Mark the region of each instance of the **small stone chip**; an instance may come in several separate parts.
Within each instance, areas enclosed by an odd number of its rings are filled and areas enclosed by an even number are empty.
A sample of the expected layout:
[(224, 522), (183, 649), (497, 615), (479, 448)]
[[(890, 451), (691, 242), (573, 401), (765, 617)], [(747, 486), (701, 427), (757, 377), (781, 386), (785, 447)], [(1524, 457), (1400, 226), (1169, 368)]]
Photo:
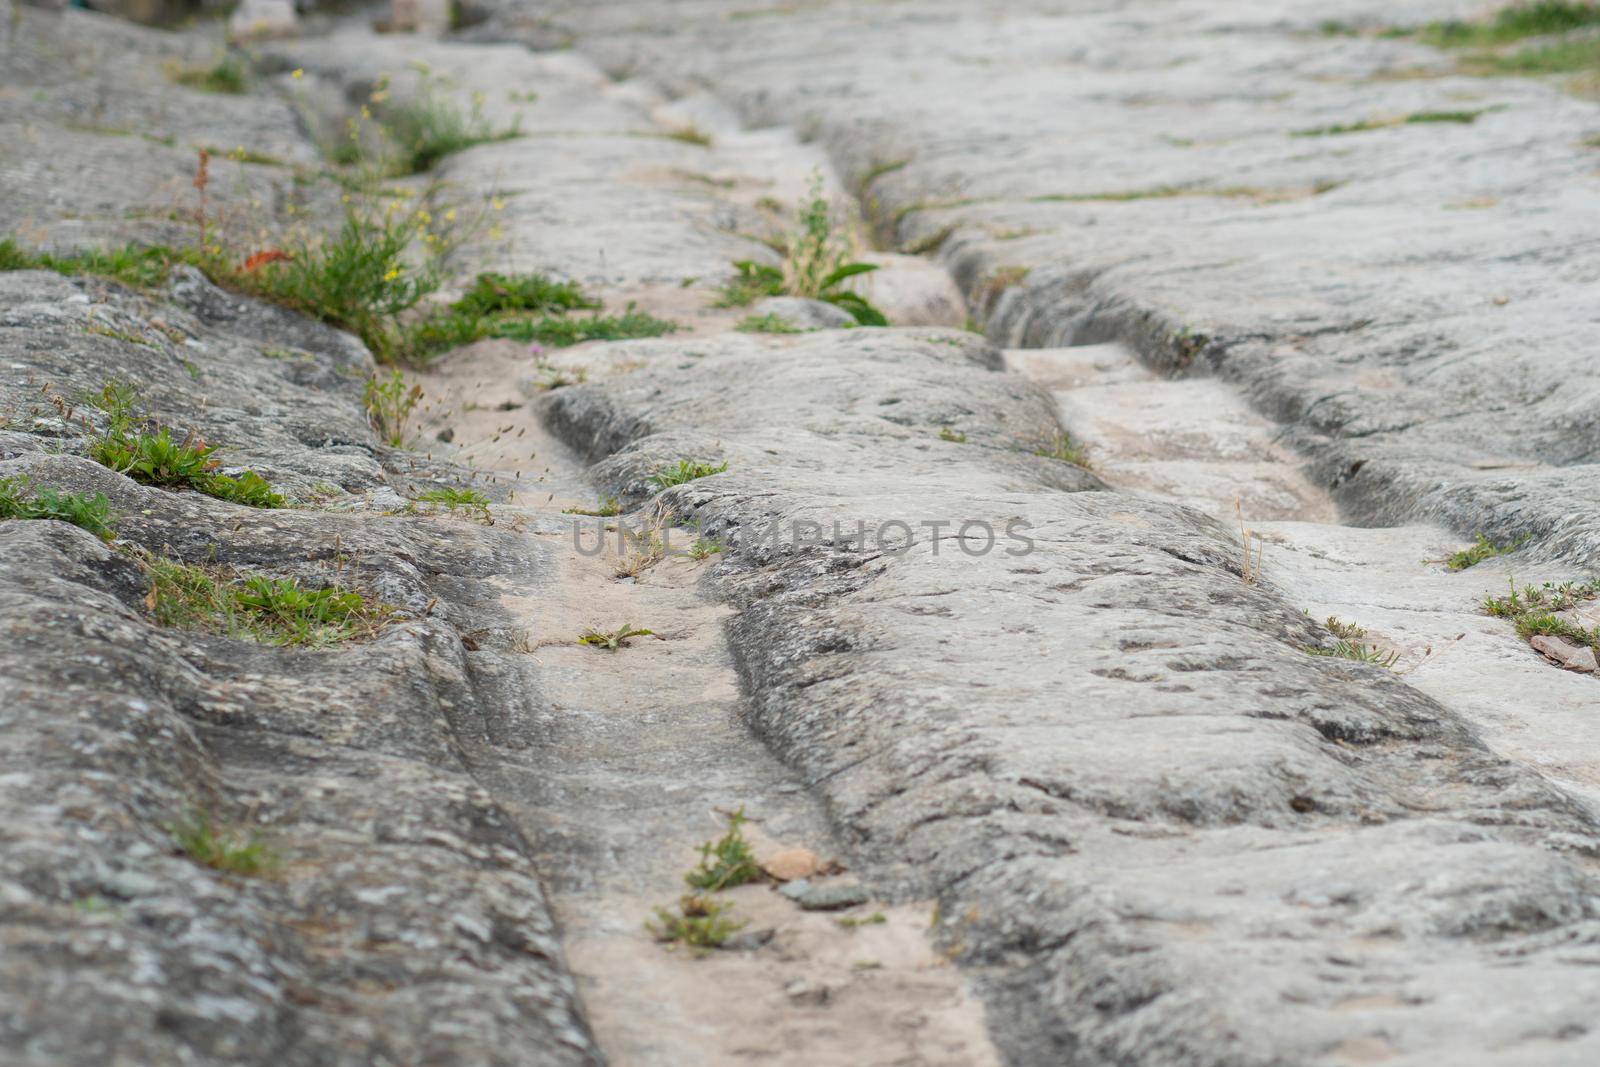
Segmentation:
[(870, 897), (867, 890), (859, 885), (827, 885), (810, 887), (798, 896), (798, 903), (803, 910), (814, 911), (825, 911), (838, 910), (866, 903)]
[(1575, 643), (1559, 637), (1544, 635), (1536, 635), (1529, 641), (1532, 647), (1566, 669), (1588, 673), (1595, 673), (1600, 667), (1594, 648)]
[(777, 881), (786, 882), (809, 878), (817, 873), (819, 862), (816, 854), (807, 849), (795, 848), (783, 850), (773, 854), (761, 865), (764, 872)]

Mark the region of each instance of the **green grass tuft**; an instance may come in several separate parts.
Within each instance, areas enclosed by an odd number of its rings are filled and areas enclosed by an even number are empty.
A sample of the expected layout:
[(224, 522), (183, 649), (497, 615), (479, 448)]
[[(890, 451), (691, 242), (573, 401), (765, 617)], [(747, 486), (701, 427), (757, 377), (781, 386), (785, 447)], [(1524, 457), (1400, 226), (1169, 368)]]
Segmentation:
[(745, 923), (725, 918), (725, 914), (734, 905), (701, 896), (685, 895), (680, 901), (677, 915), (663, 908), (656, 908), (656, 920), (646, 922), (646, 928), (658, 941), (682, 944), (696, 954), (702, 954), (722, 946), (731, 936), (744, 927)]
[(168, 66), (168, 77), (177, 84), (209, 92), (224, 94), (244, 94), (250, 89), (249, 73), (244, 63), (232, 55), (224, 55), (211, 67), (185, 67), (175, 63)]
[(592, 628), (586, 630), (577, 638), (580, 645), (599, 648), (609, 651), (616, 651), (626, 646), (631, 638), (641, 636), (654, 636), (653, 631), (646, 629), (636, 629), (629, 623), (621, 626), (613, 631), (607, 632)]
[(105, 540), (110, 540), (116, 535), (112, 526), (109, 500), (102, 494), (87, 495), (57, 490), (49, 487), (34, 487), (25, 477), (0, 478), (0, 520), (53, 520), (66, 522), (79, 527)]
[(240, 575), (223, 568), (193, 566), (155, 555), (142, 560), (152, 585), (145, 604), (159, 625), (216, 633), (269, 645), (318, 647), (373, 635), (393, 617), (393, 611), (358, 592), (336, 584), (320, 588), (305, 588), (294, 578), (275, 579), (262, 575)]
[(482, 492), (470, 489), (450, 488), (436, 488), (423, 492), (414, 498), (416, 502), (440, 506), (453, 513), (459, 510), (484, 521), (491, 521), (490, 501)]
[(477, 145), (511, 139), (521, 135), (517, 125), (501, 130), (495, 130), (481, 114), (481, 101), (475, 98), (469, 110), (463, 111), (449, 99), (440, 95), (430, 86), (424, 86), (417, 98), (388, 110), (382, 115), (382, 126), (397, 150), (397, 157), (391, 161), (391, 173), (398, 176), (418, 174), (429, 170), (444, 157)]
[(246, 875), (257, 875), (270, 872), (280, 864), (280, 857), (253, 832), (247, 834), (243, 830), (218, 826), (207, 811), (194, 810), (167, 827), (174, 843), (181, 851), (200, 864), (231, 873)]
[(1054, 459), (1086, 469), (1091, 468), (1086, 445), (1074, 441), (1067, 433), (1061, 432), (1054, 438), (1036, 447), (1033, 451), (1033, 455)]
[(737, 325), (736, 329), (743, 332), (777, 334), (793, 334), (805, 332), (798, 327), (792, 325), (776, 313), (769, 313), (761, 316), (749, 315)]
[(1505, 544), (1496, 544), (1480, 533), (1473, 545), (1466, 549), (1453, 553), (1444, 560), (1448, 569), (1452, 571), (1460, 571), (1471, 567), (1488, 559), (1515, 551), (1530, 540), (1530, 535)]
[(716, 892), (761, 879), (762, 873), (755, 860), (753, 850), (743, 835), (742, 828), (747, 819), (742, 808), (728, 816), (728, 828), (724, 836), (716, 841), (703, 843), (700, 847), (700, 864), (684, 876), (690, 887), (706, 892)]
[(695, 480), (728, 471), (728, 461), (714, 467), (711, 463), (681, 458), (676, 467), (657, 471), (650, 476), (650, 480), (662, 489), (671, 488)]
[(1427, 43), (1447, 48), (1490, 47), (1530, 37), (1558, 34), (1600, 23), (1600, 4), (1568, 0), (1534, 0), (1534, 2), (1514, 4), (1498, 11), (1487, 21), (1448, 20), (1430, 23), (1416, 31), (1417, 37)]

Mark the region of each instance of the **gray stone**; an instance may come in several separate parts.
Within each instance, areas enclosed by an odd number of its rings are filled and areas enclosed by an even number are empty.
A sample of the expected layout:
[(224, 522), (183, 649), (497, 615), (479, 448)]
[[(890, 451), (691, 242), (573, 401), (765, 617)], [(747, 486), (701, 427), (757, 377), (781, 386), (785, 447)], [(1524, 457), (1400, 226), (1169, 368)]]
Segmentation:
[(831, 911), (843, 909), (866, 903), (871, 897), (863, 886), (851, 884), (824, 884), (810, 887), (806, 892), (800, 895), (797, 902), (804, 911)]
[(833, 304), (823, 301), (792, 297), (769, 297), (755, 303), (750, 310), (753, 316), (775, 316), (790, 326), (802, 330), (847, 328), (856, 326), (855, 317)]
[(1600, 666), (1597, 662), (1595, 651), (1592, 647), (1558, 637), (1543, 635), (1536, 635), (1529, 640), (1532, 647), (1567, 669), (1593, 674)]

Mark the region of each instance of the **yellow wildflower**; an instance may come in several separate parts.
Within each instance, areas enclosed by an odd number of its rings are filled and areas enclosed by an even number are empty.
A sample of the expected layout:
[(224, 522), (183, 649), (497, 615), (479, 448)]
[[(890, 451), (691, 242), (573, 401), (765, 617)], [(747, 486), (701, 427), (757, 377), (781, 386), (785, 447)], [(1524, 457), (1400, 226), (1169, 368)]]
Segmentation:
[(294, 79), (301, 79), (305, 73), (302, 68), (297, 68), (292, 73), (291, 77)]

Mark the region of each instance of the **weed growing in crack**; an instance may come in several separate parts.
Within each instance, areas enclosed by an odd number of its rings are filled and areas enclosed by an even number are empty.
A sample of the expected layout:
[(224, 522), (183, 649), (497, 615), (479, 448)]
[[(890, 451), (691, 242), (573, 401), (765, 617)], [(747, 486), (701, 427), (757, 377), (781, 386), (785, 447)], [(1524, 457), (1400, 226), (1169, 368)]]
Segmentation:
[(737, 811), (728, 815), (728, 828), (723, 837), (713, 842), (705, 842), (700, 847), (700, 864), (685, 875), (685, 881), (690, 887), (706, 892), (716, 892), (761, 879), (762, 874), (751, 847), (743, 835), (742, 828), (747, 819), (742, 807)]
[[(391, 177), (413, 175), (429, 171), (444, 157), (480, 144), (509, 140), (521, 135), (516, 121), (510, 128), (496, 130), (482, 114), (484, 100), (481, 94), (474, 94), (470, 107), (465, 111), (439, 89), (433, 81), (425, 79), (416, 97), (404, 103), (384, 109), (380, 116), (381, 128), (394, 149), (392, 157), (383, 160)], [(387, 99), (387, 87), (382, 87), (376, 96)], [(353, 144), (359, 149), (362, 141), (354, 137)]]
[(134, 414), (135, 391), (124, 383), (111, 380), (91, 402), (108, 416), (108, 427), (90, 443), (89, 455), (102, 465), (142, 483), (165, 488), (187, 489), (246, 506), (270, 509), (286, 507), (286, 500), (255, 472), (247, 470), (234, 477), (220, 472), (221, 461), (214, 455), (220, 448), (191, 433), (175, 441), (169, 428), (141, 419)]
[(1090, 470), (1090, 462), (1086, 446), (1073, 440), (1069, 434), (1061, 432), (1052, 439), (1036, 447), (1033, 451), (1034, 455), (1053, 459)]
[(1498, 544), (1490, 541), (1484, 534), (1480, 533), (1471, 547), (1450, 554), (1443, 561), (1450, 571), (1459, 571), (1469, 568), (1488, 559), (1512, 552), (1526, 544), (1531, 538), (1531, 534), (1512, 542)]
[(691, 559), (697, 561), (703, 561), (712, 555), (721, 553), (723, 548), (720, 542), (711, 539), (701, 538), (695, 541), (688, 550), (688, 554)]
[[(1246, 527), (1242, 514), (1242, 501), (1236, 498), (1236, 514), (1240, 529), (1242, 553), (1240, 576), (1245, 584), (1253, 586), (1259, 582), (1262, 572), (1262, 560), (1264, 552), (1264, 539), (1258, 534)], [(1256, 544), (1252, 555), (1252, 539)]]
[(836, 922), (843, 928), (850, 929), (868, 925), (879, 925), (887, 923), (887, 919), (883, 912), (879, 911), (861, 917), (847, 916), (838, 918)]
[(1318, 137), (1351, 134), (1407, 125), (1432, 124), (1472, 124), (1489, 109), (1473, 110), (1441, 111), (1422, 111), (1395, 118), (1366, 119), (1346, 124), (1334, 124), (1293, 131), (1291, 137)]
[(763, 297), (785, 295), (829, 302), (849, 313), (861, 326), (888, 326), (888, 320), (878, 308), (845, 285), (851, 278), (877, 270), (876, 265), (853, 260), (858, 251), (852, 235), (835, 226), (832, 209), (823, 191), (821, 172), (815, 174), (809, 194), (800, 209), (795, 228), (783, 241), (784, 259), (781, 267), (746, 260), (733, 263), (739, 275), (723, 288), (717, 305), (727, 307), (746, 306)]
[(594, 517), (612, 517), (620, 514), (620, 505), (618, 497), (606, 497), (595, 509), (587, 509), (576, 507), (563, 508), (563, 514)]
[(1336, 617), (1330, 616), (1325, 621), (1325, 628), (1338, 640), (1330, 647), (1315, 646), (1304, 648), (1308, 655), (1343, 658), (1392, 669), (1400, 657), (1399, 651), (1387, 650), (1365, 642), (1367, 631), (1358, 625), (1344, 622)]
[(958, 432), (947, 426), (941, 428), (939, 436), (940, 440), (951, 443), (967, 443), (967, 437), (964, 432)]
[(12, 238), (0, 239), (0, 271), (25, 270), (49, 270), (71, 277), (89, 275), (111, 278), (135, 288), (151, 288), (165, 281), (175, 254), (168, 249), (130, 244), (119, 248), (107, 250), (86, 250), (64, 254), (33, 252), (25, 249)]
[(705, 896), (689, 894), (681, 897), (677, 914), (662, 908), (656, 908), (656, 920), (646, 920), (646, 930), (658, 941), (683, 945), (698, 956), (722, 946), (733, 935), (745, 926), (744, 922), (726, 918), (725, 914), (734, 905)]
[(753, 333), (784, 334), (794, 334), (804, 332), (802, 329), (791, 324), (775, 312), (759, 316), (748, 316), (736, 325), (736, 329), (742, 332)]
[(592, 628), (586, 630), (577, 638), (580, 645), (599, 648), (609, 651), (616, 651), (626, 646), (630, 638), (655, 635), (651, 630), (634, 628), (630, 622), (612, 631), (607, 632)]
[(280, 864), (280, 858), (256, 833), (218, 826), (209, 813), (196, 808), (167, 827), (176, 847), (196, 862), (228, 873), (254, 875), (268, 873)]
[(192, 566), (165, 557), (149, 555), (140, 560), (152, 583), (144, 604), (159, 625), (205, 631), (276, 646), (289, 645), (316, 647), (373, 635), (393, 618), (394, 610), (338, 583), (321, 588), (305, 588), (294, 578), (275, 579), (262, 575), (240, 575), (226, 568)]
[(34, 487), (26, 477), (0, 478), (0, 520), (54, 520), (70, 523), (108, 541), (114, 537), (109, 500), (102, 494), (88, 495), (58, 490), (50, 487)]
[(1504, 597), (1487, 596), (1482, 606), (1486, 613), (1512, 621), (1519, 636), (1526, 640), (1541, 635), (1562, 637), (1593, 648), (1600, 652), (1600, 630), (1586, 627), (1560, 615), (1581, 604), (1600, 596), (1600, 578), (1583, 582), (1545, 583), (1539, 587), (1525, 586), (1519, 591), (1514, 581), (1510, 581), (1508, 595)]
[(700, 147), (710, 147), (713, 143), (712, 136), (693, 124), (672, 130), (662, 136), (669, 139)]
[(459, 510), (472, 517), (487, 523), (492, 523), (489, 500), (481, 491), (447, 487), (431, 489), (421, 493), (413, 499), (417, 503), (434, 505), (445, 509), (453, 514)]
[(168, 63), (165, 69), (168, 76), (174, 83), (208, 92), (223, 94), (242, 94), (248, 91), (250, 86), (249, 72), (244, 63), (235, 56), (225, 54), (214, 64), (208, 67), (188, 67), (176, 62)]
[(727, 461), (715, 466), (710, 463), (688, 459), (680, 459), (675, 467), (665, 468), (651, 474), (649, 480), (661, 489), (671, 488), (695, 480), (726, 472), (730, 468)]
[(412, 413), (424, 396), (421, 385), (413, 384), (408, 388), (402, 371), (394, 370), (387, 378), (373, 377), (366, 382), (363, 395), (364, 408), (373, 427), (388, 445), (399, 448), (404, 445), (406, 426)]

